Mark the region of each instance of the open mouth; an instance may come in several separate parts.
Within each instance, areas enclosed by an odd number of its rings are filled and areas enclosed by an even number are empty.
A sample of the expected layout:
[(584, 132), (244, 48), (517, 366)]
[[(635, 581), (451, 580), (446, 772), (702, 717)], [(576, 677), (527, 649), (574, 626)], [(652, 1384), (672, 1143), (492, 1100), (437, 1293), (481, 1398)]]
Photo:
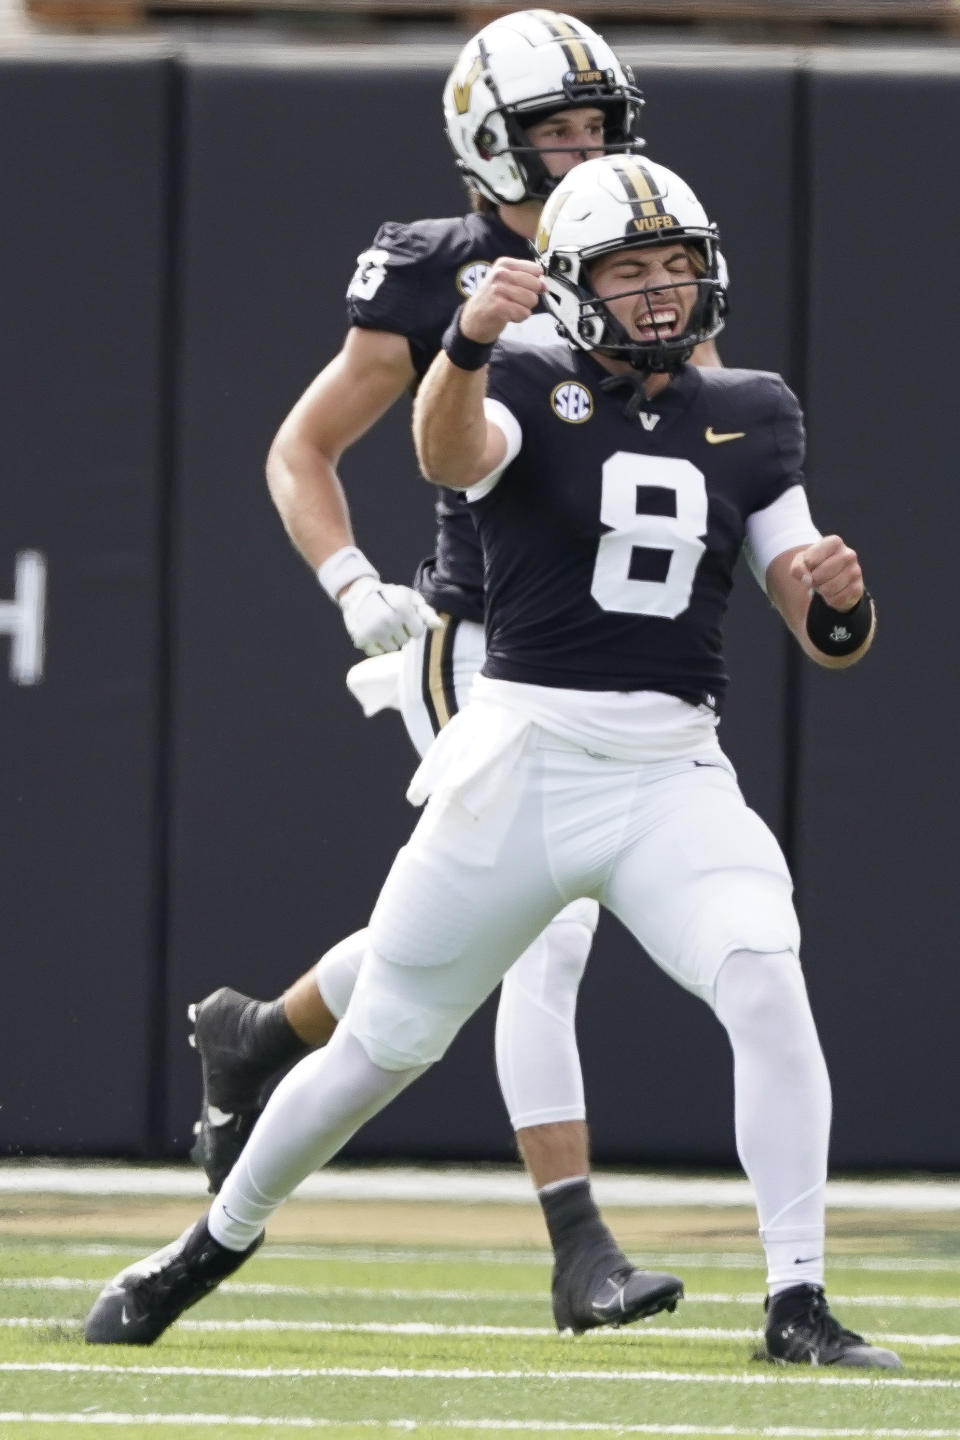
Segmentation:
[(659, 307), (652, 310), (648, 308), (634, 319), (637, 339), (641, 342), (651, 342), (673, 338), (679, 333), (680, 316), (674, 307)]

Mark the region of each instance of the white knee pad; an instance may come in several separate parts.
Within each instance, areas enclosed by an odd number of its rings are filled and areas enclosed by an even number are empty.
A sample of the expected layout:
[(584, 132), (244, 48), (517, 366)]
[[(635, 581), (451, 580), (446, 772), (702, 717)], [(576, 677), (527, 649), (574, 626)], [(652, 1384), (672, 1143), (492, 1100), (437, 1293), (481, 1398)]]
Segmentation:
[(465, 995), (461, 968), (455, 964), (418, 967), (388, 961), (369, 948), (358, 980), (342, 1023), (355, 1036), (374, 1065), (388, 1071), (402, 1071), (425, 1066), (441, 1058), (464, 1022), (479, 1004), (472, 992)]
[(315, 968), (316, 983), (322, 999), (331, 1013), (338, 1021), (342, 1019), (348, 1006), (367, 944), (367, 930), (363, 929), (349, 936), (332, 947), (320, 958)]
[(774, 1037), (782, 1055), (795, 1048), (799, 1054), (820, 1052), (802, 969), (798, 957), (791, 951), (768, 953), (738, 951), (728, 955), (719, 972), (714, 991), (714, 1010), (730, 1035), (741, 1034), (749, 1040), (761, 1041), (766, 1037)]

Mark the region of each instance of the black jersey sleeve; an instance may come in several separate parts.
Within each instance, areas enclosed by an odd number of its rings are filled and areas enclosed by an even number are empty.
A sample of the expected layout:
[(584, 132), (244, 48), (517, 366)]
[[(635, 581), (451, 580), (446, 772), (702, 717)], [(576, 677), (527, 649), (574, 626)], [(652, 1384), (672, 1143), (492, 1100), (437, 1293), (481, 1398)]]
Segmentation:
[(430, 250), (426, 236), (414, 226), (388, 220), (379, 228), (370, 247), (358, 255), (357, 268), (347, 288), (346, 303), (349, 323), (358, 327), (408, 335), (419, 328), (423, 319), (424, 280), (423, 271)]
[(771, 479), (770, 494), (763, 500), (763, 505), (771, 503), (792, 486), (803, 483), (806, 439), (803, 416), (797, 398), (781, 378), (776, 375), (777, 390), (773, 426), (776, 461)]

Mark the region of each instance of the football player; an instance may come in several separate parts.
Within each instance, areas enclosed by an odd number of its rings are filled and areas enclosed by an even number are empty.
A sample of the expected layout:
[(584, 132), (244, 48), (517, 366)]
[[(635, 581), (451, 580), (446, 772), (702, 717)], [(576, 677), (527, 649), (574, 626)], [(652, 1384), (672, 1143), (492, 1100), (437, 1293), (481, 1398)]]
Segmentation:
[[(504, 957), (521, 950), (563, 902), (588, 893), (616, 914), (669, 976), (713, 1008), (733, 1047), (737, 1148), (755, 1192), (769, 1279), (763, 1357), (780, 1362), (895, 1369), (900, 1359), (840, 1325), (824, 1298), (824, 1207), (831, 1091), (802, 975), (790, 876), (774, 836), (747, 806), (715, 733), (726, 686), (721, 634), (735, 561), (745, 543), (754, 573), (808, 657), (827, 668), (848, 668), (871, 647), (876, 617), (855, 550), (813, 526), (802, 482), (803, 425), (797, 402), (778, 375), (688, 365), (694, 347), (721, 328), (724, 302), (715, 229), (685, 182), (653, 162), (627, 154), (594, 159), (572, 170), (548, 199), (536, 239), (541, 261), (502, 258), (451, 323), (417, 397), (414, 434), (427, 478), (465, 493), (476, 517), (486, 563), (487, 656), (468, 703), (441, 733), (409, 787), (413, 801), (430, 800), (409, 842), (398, 854), (371, 918), (367, 951), (345, 1018), (327, 1049), (302, 1061), (274, 1092), (266, 1115), (291, 1117), (283, 1152), (258, 1127), (210, 1213), (173, 1246), (117, 1277), (88, 1317), (88, 1339), (122, 1340), (121, 1309), (151, 1337), (256, 1247), (271, 1211), (303, 1176), (330, 1157), (359, 1125), (441, 1056), (458, 1027), (503, 975)], [(543, 349), (493, 343), (544, 298), (568, 342)]]
[[(383, 584), (373, 563), (356, 547), (337, 470), (345, 451), (426, 373), (453, 313), (499, 256), (529, 257), (541, 209), (561, 175), (589, 156), (635, 152), (642, 99), (632, 76), (600, 36), (572, 17), (533, 9), (492, 22), (465, 46), (447, 82), (443, 99), (446, 130), (475, 206), (466, 217), (383, 225), (360, 259), (346, 297), (350, 326), (343, 348), (298, 401), (276, 436), (268, 461), (268, 485), (291, 539), (340, 608), (353, 643), (375, 659), (355, 667), (349, 682), (367, 711), (396, 702), (420, 754), (465, 700), (483, 657), (483, 562), (475, 527), (460, 494), (438, 491), (435, 552), (420, 568), (413, 587)], [(599, 915), (595, 899), (574, 899), (557, 913), (511, 969), (503, 984), (496, 1030), (497, 1068), (511, 1123), (539, 1196), (556, 1257), (552, 1302), (558, 1327), (580, 1329), (637, 1318), (677, 1299), (681, 1283), (634, 1270), (601, 1220), (591, 1195), (583, 1087), (574, 1027), (576, 996)], [(217, 1192), (240, 1152), (272, 1085), (290, 1062), (329, 1039), (350, 998), (367, 938), (363, 931), (339, 943), (277, 1000), (263, 1003), (223, 988), (193, 1008), (195, 1040), (203, 1064), (204, 1098), (194, 1155)], [(554, 319), (544, 311), (525, 318), (519, 329), (532, 344), (556, 338)], [(409, 640), (402, 655), (384, 656)]]

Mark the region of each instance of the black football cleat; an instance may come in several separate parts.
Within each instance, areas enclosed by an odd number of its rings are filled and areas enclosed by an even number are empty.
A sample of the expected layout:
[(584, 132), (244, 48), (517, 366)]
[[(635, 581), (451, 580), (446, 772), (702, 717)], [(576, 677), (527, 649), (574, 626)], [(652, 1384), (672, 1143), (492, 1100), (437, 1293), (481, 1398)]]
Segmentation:
[(609, 1270), (609, 1257), (592, 1268), (578, 1267), (572, 1270), (554, 1268), (552, 1287), (552, 1307), (558, 1331), (580, 1334), (589, 1329), (602, 1326), (619, 1327), (664, 1311), (673, 1312), (684, 1293), (683, 1282), (671, 1274), (636, 1269), (627, 1263)]
[(822, 1286), (802, 1283), (765, 1299), (766, 1320), (764, 1348), (756, 1353), (755, 1358), (774, 1362), (827, 1366), (891, 1369), (902, 1369), (902, 1363), (896, 1352), (870, 1344), (860, 1335), (844, 1328), (831, 1313)]
[(201, 1001), (188, 1007), (188, 1017), (195, 1025), (189, 1040), (199, 1054), (202, 1067), (203, 1098), (200, 1117), (194, 1127), (195, 1141), (189, 1158), (206, 1173), (210, 1194), (218, 1193), (245, 1145), (278, 1075), (275, 1066), (258, 1064), (247, 1057), (241, 1029), (241, 1019), (245, 1011), (258, 1002), (228, 987), (222, 987)]
[(263, 1242), (263, 1233), (245, 1251), (237, 1252), (228, 1249), (210, 1237), (205, 1216), (176, 1241), (120, 1272), (104, 1288), (87, 1316), (84, 1333), (87, 1344), (150, 1345), (188, 1308), (200, 1300), (248, 1259)]

